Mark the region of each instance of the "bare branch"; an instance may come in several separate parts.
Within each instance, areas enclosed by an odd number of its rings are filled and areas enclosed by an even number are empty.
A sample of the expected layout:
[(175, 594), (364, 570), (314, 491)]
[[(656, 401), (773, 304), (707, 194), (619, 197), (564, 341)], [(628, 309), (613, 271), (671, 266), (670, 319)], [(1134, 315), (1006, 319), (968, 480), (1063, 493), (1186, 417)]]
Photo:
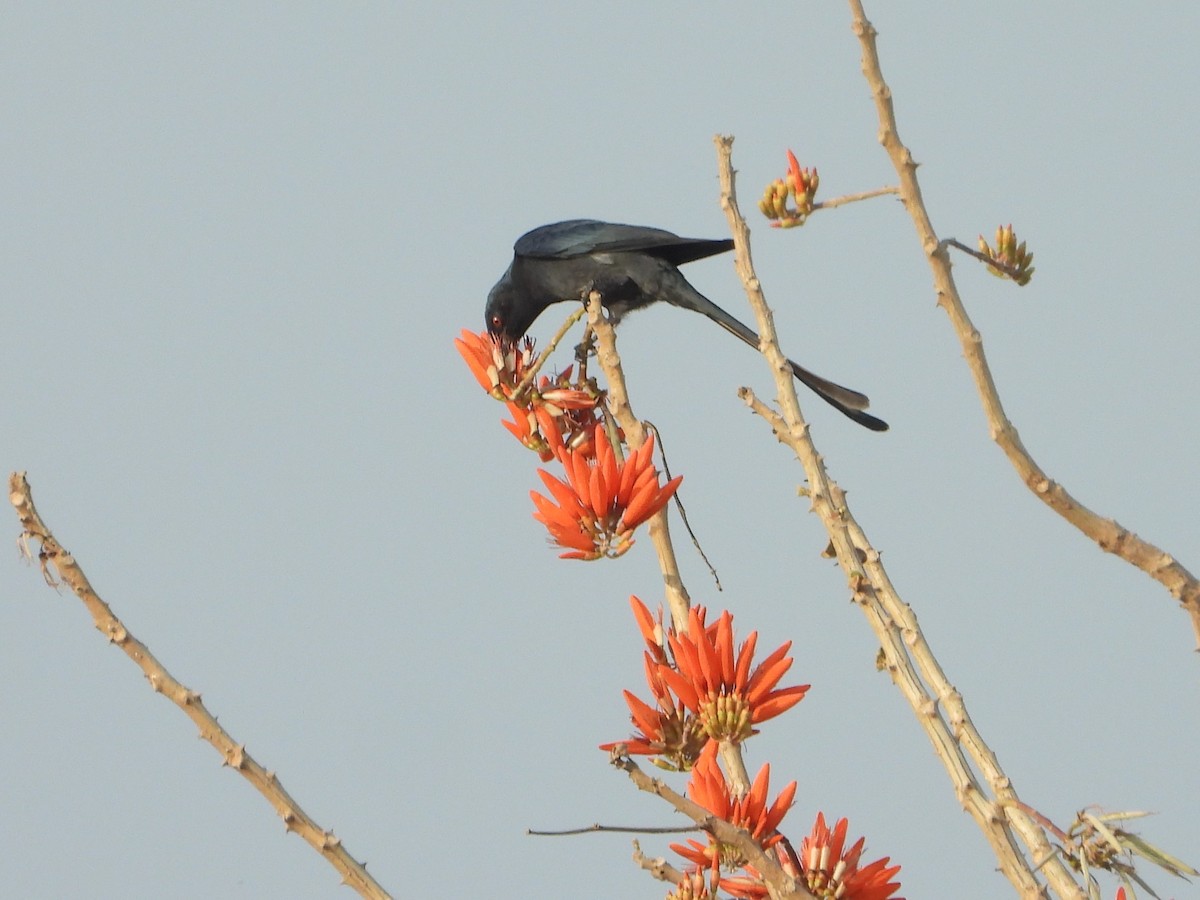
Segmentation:
[(852, 203), (890, 194), (896, 195), (900, 193), (898, 186), (888, 186), (881, 188), (873, 189), (868, 191), (846, 195), (815, 203), (812, 208), (814, 212), (824, 209), (831, 209)]
[(236, 742), (205, 707), (200, 695), (178, 682), (142, 643), (133, 636), (94, 590), (77, 562), (56, 540), (37, 512), (24, 471), (10, 474), (10, 501), (16, 510), (22, 527), (21, 545), (28, 550), (30, 540), (39, 544), (38, 558), (43, 574), (49, 584), (56, 584), (50, 569), (78, 596), (91, 614), (96, 628), (141, 668), (152, 689), (170, 699), (196, 724), (202, 738), (211, 744), (222, 757), (222, 763), (236, 770), (266, 798), (283, 820), (287, 831), (294, 831), (329, 861), (342, 876), (343, 882), (364, 897), (380, 900), (391, 897), (343, 847), (339, 838), (316, 824), (286, 791), (274, 773), (265, 769), (245, 751), (244, 745)]
[[(748, 229), (737, 205), (732, 160), (732, 138), (716, 137), (722, 203), (734, 238), (736, 265), (758, 322), (762, 348), (775, 376), (779, 410), (772, 409), (745, 387), (738, 394), (771, 425), (778, 439), (794, 450), (806, 473), (813, 510), (819, 515), (847, 579), (853, 601), (860, 606), (882, 647), (888, 671), (910, 705), (952, 780), (957, 796), (988, 839), (1005, 873), (1025, 898), (1041, 897), (1043, 891), (1007, 824), (997, 800), (1016, 795), (993, 754), (975, 730), (959, 694), (948, 681), (923, 636), (915, 614), (897, 594), (876, 551), (852, 515), (843, 491), (830, 479), (800, 411), (792, 373), (777, 342), (772, 318), (750, 257)], [(988, 787), (977, 777), (966, 750), (987, 780)], [(1039, 829), (1038, 849), (1049, 847)]]
[(884, 80), (875, 42), (876, 33), (863, 11), (861, 0), (849, 0), (855, 18), (854, 29), (862, 46), (862, 68), (873, 94), (880, 126), (879, 138), (899, 176), (901, 199), (913, 222), (932, 271), (939, 305), (945, 310), (958, 337), (990, 427), (991, 434), (1027, 487), (1043, 502), (1099, 545), (1100, 549), (1118, 556), (1164, 585), (1189, 614), (1198, 648), (1200, 648), (1200, 581), (1170, 554), (1137, 536), (1112, 519), (1102, 517), (1079, 502), (1059, 484), (1050, 479), (1030, 455), (1005, 412), (984, 353), (982, 337), (969, 318), (954, 281), (948, 251), (939, 240), (924, 205), (912, 154), (899, 138), (890, 89)]

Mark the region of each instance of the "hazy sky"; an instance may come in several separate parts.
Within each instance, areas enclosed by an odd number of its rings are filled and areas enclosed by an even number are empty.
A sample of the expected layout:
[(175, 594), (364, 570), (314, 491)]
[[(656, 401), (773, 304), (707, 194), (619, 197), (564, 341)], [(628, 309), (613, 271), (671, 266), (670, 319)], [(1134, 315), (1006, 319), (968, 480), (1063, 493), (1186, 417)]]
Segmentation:
[[(642, 689), (640, 645), (626, 598), (662, 599), (648, 539), (617, 563), (560, 562), (531, 515), (536, 460), (509, 437), (451, 345), (460, 328), (481, 328), (483, 301), (525, 229), (563, 218), (598, 217), (723, 238), (712, 134), (732, 133), (744, 209), (784, 170), (786, 148), (820, 171), (823, 198), (893, 183), (844, 4), (5, 3), (0, 42), (1, 273), (6, 325), (0, 464), (28, 473), (40, 511), (128, 626), (396, 897), (661, 897), (666, 889), (632, 866), (628, 835), (528, 838), (524, 829), (679, 822), (609, 767), (597, 744), (629, 735), (621, 688)], [(1029, 450), (1079, 498), (1200, 570), (1198, 238), (1196, 6), (1108, 7), (1018, 2), (869, 4), (900, 121), (939, 234), (969, 242), (1010, 220), (1037, 255), (1034, 283), (1020, 290), (960, 256), (954, 269), (1010, 414)], [(893, 431), (873, 435), (802, 393), (820, 451), (1023, 800), (1064, 824), (1084, 805), (1158, 811), (1141, 832), (1199, 866), (1198, 662), (1187, 620), (1161, 586), (1100, 550), (1032, 498), (993, 443), (908, 217), (888, 197), (826, 213), (787, 233), (752, 218), (755, 259), (786, 351), (821, 374), (867, 392)], [(697, 601), (734, 611), (739, 635), (758, 628), (763, 651), (794, 639), (793, 683), (813, 683), (806, 700), (747, 746), (748, 764), (801, 785), (783, 830), (798, 842), (820, 808), (900, 864), (907, 898), (1012, 897), (898, 691), (873, 666), (877, 644), (823, 550), (827, 537), (796, 491), (804, 472), (734, 394), (743, 383), (771, 396), (766, 363), (699, 315), (654, 308), (622, 326), (621, 345), (636, 411), (660, 427), (692, 521), (726, 588), (717, 595), (700, 559), (680, 541), (686, 582)], [(74, 596), (52, 591), (12, 548), (0, 570), (2, 767), (0, 891), (17, 898), (316, 898), (349, 896), (331, 868), (311, 851), (97, 632)], [(729, 256), (688, 266), (687, 277), (717, 302), (749, 318)], [(1163, 898), (1196, 889), (1143, 868)], [(545, 341), (561, 319), (554, 314), (533, 329)]]

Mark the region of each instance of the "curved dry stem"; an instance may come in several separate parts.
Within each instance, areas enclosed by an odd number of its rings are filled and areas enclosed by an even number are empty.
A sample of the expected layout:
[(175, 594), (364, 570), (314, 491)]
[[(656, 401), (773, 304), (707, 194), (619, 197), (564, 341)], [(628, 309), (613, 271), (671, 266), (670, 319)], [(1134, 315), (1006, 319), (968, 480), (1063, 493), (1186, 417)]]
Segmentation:
[(341, 875), (344, 883), (364, 897), (380, 900), (391, 897), (345, 849), (337, 836), (317, 825), (285, 790), (274, 773), (265, 769), (245, 751), (244, 745), (237, 743), (206, 708), (198, 694), (178, 682), (142, 643), (133, 636), (94, 590), (74, 558), (61, 546), (41, 519), (33, 503), (30, 487), (22, 471), (10, 474), (10, 501), (16, 510), (22, 527), (21, 544), (28, 554), (30, 540), (38, 542), (38, 560), (47, 583), (58, 586), (49, 567), (57, 571), (59, 577), (79, 598), (91, 613), (96, 628), (141, 668), (152, 689), (170, 699), (196, 724), (201, 736), (221, 754), (223, 764), (235, 769), (264, 796), (284, 821), (286, 830), (295, 832), (328, 860)]
[[(1042, 897), (1043, 890), (1008, 826), (1003, 810), (1016, 796), (995, 757), (974, 728), (959, 694), (946, 678), (924, 638), (914, 613), (897, 595), (878, 554), (852, 516), (842, 490), (829, 477), (800, 410), (791, 369), (779, 347), (773, 324), (749, 251), (749, 230), (737, 206), (732, 161), (732, 137), (716, 136), (722, 202), (735, 242), (735, 264), (757, 319), (762, 348), (775, 376), (779, 411), (770, 408), (745, 387), (739, 393), (749, 406), (769, 423), (779, 440), (791, 447), (806, 472), (813, 511), (820, 516), (848, 582), (854, 602), (859, 605), (880, 642), (890, 675), (909, 703), (950, 776), (958, 798), (988, 839), (1004, 873), (1025, 898)], [(1052, 881), (1070, 889), (1063, 896), (1083, 896), (1055, 858), (1045, 865), (1054, 871)], [(1040, 861), (1050, 848), (1039, 829), (1025, 838)], [(986, 780), (987, 788), (976, 776), (972, 762)]]
[(883, 78), (875, 41), (876, 31), (865, 16), (860, 0), (849, 0), (855, 18), (854, 30), (862, 46), (862, 69), (873, 95), (880, 125), (879, 138), (900, 178), (901, 199), (913, 222), (932, 271), (939, 305), (945, 310), (956, 333), (987, 417), (992, 439), (999, 445), (1024, 483), (1043, 502), (1099, 545), (1102, 550), (1120, 557), (1165, 586), (1189, 614), (1197, 644), (1200, 649), (1200, 581), (1170, 554), (1142, 539), (1112, 519), (1101, 517), (1074, 498), (1059, 484), (1049, 478), (1024, 447), (1001, 402), (984, 353), (982, 337), (969, 318), (955, 284), (948, 252), (938, 239), (923, 202), (912, 154), (899, 138), (890, 90)]

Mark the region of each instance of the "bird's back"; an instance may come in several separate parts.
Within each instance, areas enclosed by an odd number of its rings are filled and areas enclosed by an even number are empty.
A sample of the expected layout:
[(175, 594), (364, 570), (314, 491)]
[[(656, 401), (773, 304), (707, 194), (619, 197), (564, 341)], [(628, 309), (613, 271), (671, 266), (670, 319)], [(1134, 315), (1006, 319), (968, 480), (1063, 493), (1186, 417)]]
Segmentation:
[(585, 219), (579, 219), (550, 224), (530, 231), (518, 240), (514, 248), (515, 256), (533, 259), (571, 259), (594, 254), (627, 253), (643, 253), (666, 261), (675, 266), (728, 251), (734, 246), (730, 239), (702, 239), (684, 238), (662, 229)]

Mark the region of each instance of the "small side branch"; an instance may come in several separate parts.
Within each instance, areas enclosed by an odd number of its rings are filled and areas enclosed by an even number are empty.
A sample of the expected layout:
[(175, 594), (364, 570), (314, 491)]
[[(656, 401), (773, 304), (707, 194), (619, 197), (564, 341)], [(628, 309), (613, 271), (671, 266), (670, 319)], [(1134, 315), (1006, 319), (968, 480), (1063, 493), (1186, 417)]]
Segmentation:
[(887, 186), (858, 193), (841, 196), (813, 204), (813, 211), (824, 209), (831, 209), (852, 203), (866, 200), (885, 195), (899, 195), (900, 191), (898, 186)]

